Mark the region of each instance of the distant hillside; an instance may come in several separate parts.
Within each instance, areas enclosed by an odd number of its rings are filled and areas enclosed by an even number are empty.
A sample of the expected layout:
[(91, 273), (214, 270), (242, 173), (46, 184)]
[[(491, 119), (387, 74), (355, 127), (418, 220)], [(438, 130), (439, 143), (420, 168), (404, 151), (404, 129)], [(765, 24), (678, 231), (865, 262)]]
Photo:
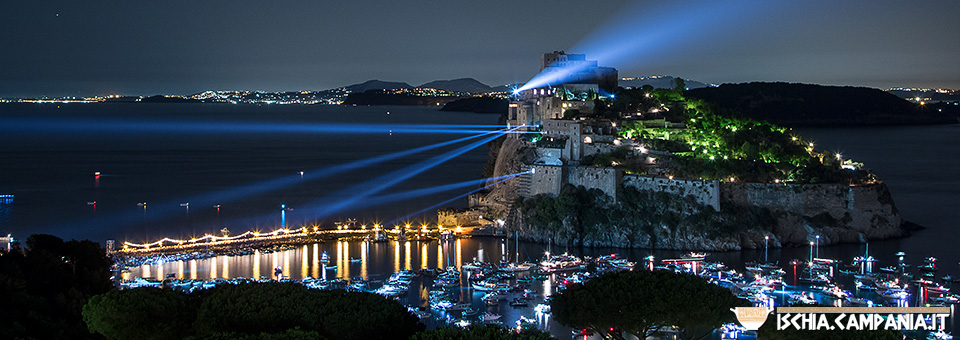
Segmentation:
[[(672, 76), (651, 76), (647, 77), (626, 78), (629, 80), (619, 80), (619, 87), (629, 87), (638, 88), (645, 85), (649, 85), (655, 88), (659, 88), (672, 89), (674, 86), (672, 81), (676, 78)], [(710, 87), (710, 85), (700, 82), (687, 79), (684, 79), (685, 83), (687, 89), (693, 89), (706, 87)]]
[(387, 93), (381, 90), (370, 90), (362, 93), (358, 92), (350, 93), (344, 100), (343, 105), (350, 105), (420, 105), (439, 106), (455, 100), (461, 97), (445, 96), (441, 97), (425, 96), (420, 96), (404, 94)]
[(357, 92), (361, 93), (370, 90), (399, 89), (410, 89), (414, 87), (404, 82), (392, 82), (376, 80), (370, 80), (363, 83), (346, 86), (346, 89), (350, 92)]
[(450, 91), (463, 92), (485, 93), (490, 91), (491, 87), (480, 82), (472, 78), (459, 78), (461, 79), (445, 80), (440, 80), (429, 82), (419, 86), (419, 88), (431, 88)]
[(783, 83), (756, 83), (726, 84), (716, 87), (702, 88), (686, 91), (687, 98), (698, 98), (715, 104), (723, 111), (786, 126), (891, 125), (927, 124), (944, 124), (957, 123), (956, 120), (940, 112), (909, 102), (889, 93), (877, 89), (858, 87), (846, 87)]
[(501, 85), (493, 87), (492, 87), (490, 92), (510, 92), (514, 89), (521, 87), (524, 84), (504, 84), (506, 85)]
[(442, 111), (455, 111), (464, 112), (487, 113), (491, 113), (506, 114), (508, 109), (508, 100), (506, 99), (489, 97), (471, 97), (461, 99), (445, 104), (441, 110)]

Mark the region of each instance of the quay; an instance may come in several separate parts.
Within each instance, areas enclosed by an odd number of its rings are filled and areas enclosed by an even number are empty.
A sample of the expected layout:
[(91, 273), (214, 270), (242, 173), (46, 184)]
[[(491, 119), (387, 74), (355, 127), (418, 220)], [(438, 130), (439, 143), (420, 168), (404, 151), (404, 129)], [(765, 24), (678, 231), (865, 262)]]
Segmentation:
[(317, 226), (306, 226), (296, 229), (281, 228), (267, 233), (252, 231), (233, 236), (217, 236), (208, 234), (204, 236), (187, 239), (164, 238), (150, 243), (123, 242), (121, 249), (112, 249), (113, 240), (108, 241), (107, 252), (118, 258), (191, 253), (201, 251), (217, 253), (227, 253), (242, 249), (261, 249), (275, 247), (285, 247), (339, 240), (368, 240), (374, 242), (383, 242), (389, 239), (398, 240), (423, 241), (447, 237), (468, 237), (473, 234), (497, 236), (504, 233), (484, 228), (460, 227), (448, 228), (438, 225), (432, 228), (424, 225), (419, 229), (411, 229), (410, 225), (398, 226), (394, 229), (384, 229), (377, 224), (371, 229), (362, 228), (352, 229), (340, 225), (337, 229), (321, 229)]

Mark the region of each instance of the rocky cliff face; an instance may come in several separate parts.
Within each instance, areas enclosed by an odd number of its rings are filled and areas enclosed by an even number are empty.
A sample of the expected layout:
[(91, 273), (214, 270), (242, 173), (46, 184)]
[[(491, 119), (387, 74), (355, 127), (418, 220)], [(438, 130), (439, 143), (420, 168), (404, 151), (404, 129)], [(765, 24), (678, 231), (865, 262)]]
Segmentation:
[[(717, 251), (763, 248), (765, 237), (770, 237), (770, 246), (774, 247), (807, 245), (819, 235), (821, 245), (840, 243), (856, 243), (903, 236), (902, 221), (886, 186), (881, 183), (858, 186), (842, 184), (779, 184), (722, 182), (719, 186), (719, 223), (734, 224), (738, 227), (719, 233), (708, 233), (697, 227), (681, 223), (673, 228), (663, 226), (642, 231), (630, 226), (606, 225), (583, 239), (583, 246), (630, 247)], [(487, 208), (502, 217), (507, 215), (509, 226), (521, 232), (521, 237), (531, 241), (577, 244), (581, 242), (568, 220), (557, 230), (546, 230), (531, 225), (513, 204), (523, 188), (520, 181), (509, 181), (492, 189), (486, 198)], [(509, 137), (501, 149), (496, 164), (495, 177), (522, 171), (524, 154), (531, 153), (531, 149), (523, 149), (519, 141)], [(752, 225), (745, 225), (741, 222), (733, 222), (739, 212), (751, 209), (766, 209), (770, 218)], [(678, 192), (695, 192), (689, 189)], [(673, 181), (682, 186), (683, 181)]]
[[(503, 143), (498, 154), (494, 170), (493, 178), (518, 173), (523, 171), (524, 161), (532, 158), (534, 151), (532, 148), (524, 147), (519, 139), (511, 136), (508, 136)], [(507, 217), (510, 208), (518, 197), (521, 190), (525, 190), (521, 185), (520, 178), (515, 178), (492, 187), (490, 192), (485, 197), (485, 207), (491, 215), (498, 217)]]
[[(850, 186), (843, 184), (782, 185), (751, 183), (724, 183), (721, 187), (721, 207), (726, 205), (756, 206), (771, 209), (776, 219), (776, 223), (768, 236), (777, 244), (802, 245), (814, 240), (819, 235), (821, 244), (847, 243), (860, 243), (870, 240), (883, 239), (903, 236), (904, 232), (901, 228), (902, 221), (886, 185), (882, 183), (860, 186)], [(741, 236), (741, 248), (761, 248), (766, 235), (745, 234)]]

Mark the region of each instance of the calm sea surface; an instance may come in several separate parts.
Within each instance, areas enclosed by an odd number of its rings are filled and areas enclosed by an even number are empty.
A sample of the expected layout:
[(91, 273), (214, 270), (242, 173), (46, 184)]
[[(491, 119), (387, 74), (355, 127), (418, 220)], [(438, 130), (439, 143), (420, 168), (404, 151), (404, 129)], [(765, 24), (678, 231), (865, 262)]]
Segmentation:
[[(189, 104), (134, 104), (38, 105), (4, 104), (0, 106), (0, 194), (14, 194), (16, 198), (0, 200), (0, 231), (22, 238), (32, 233), (50, 233), (69, 239), (146, 241), (166, 236), (181, 237), (215, 233), (225, 226), (235, 233), (251, 229), (270, 230), (281, 225), (281, 203), (295, 209), (284, 212), (287, 226), (316, 222), (328, 226), (341, 219), (355, 218), (364, 223), (392, 221), (475, 188), (470, 187), (379, 206), (343, 210), (317, 221), (300, 208), (335, 193), (375, 187), (367, 181), (403, 168), (456, 148), (449, 146), (315, 180), (304, 180), (234, 200), (205, 198), (182, 208), (189, 198), (278, 178), (314, 173), (332, 166), (464, 137), (469, 134), (415, 133), (279, 133), (251, 131), (223, 133), (124, 131), (119, 132), (27, 129), (21, 124), (4, 124), (12, 119), (39, 118), (53, 127), (64, 119), (120, 120), (140, 124), (144, 121), (322, 125), (330, 123), (495, 125), (497, 116), (441, 112), (432, 107), (362, 107)], [(863, 163), (887, 183), (903, 218), (927, 227), (907, 238), (869, 243), (869, 250), (882, 266), (895, 264), (894, 252), (906, 251), (906, 263), (920, 264), (927, 255), (940, 258), (938, 276), (960, 274), (960, 233), (960, 125), (868, 128), (801, 129), (798, 133), (816, 142), (817, 147), (841, 152), (843, 156)], [(616, 252), (636, 262), (650, 254), (660, 258), (678, 256), (680, 252), (639, 249), (564, 249), (555, 245), (529, 244), (490, 238), (475, 238), (449, 242), (418, 242), (367, 244), (360, 242), (335, 242), (304, 246), (281, 252), (174, 262), (131, 269), (131, 276), (157, 277), (173, 273), (178, 277), (196, 279), (271, 276), (278, 266), (289, 277), (327, 277), (383, 279), (399, 269), (437, 268), (466, 263), (476, 258), (487, 260), (504, 259), (518, 252), (521, 260), (539, 258), (546, 250), (596, 256)], [(477, 179), (487, 156), (486, 147), (480, 147), (411, 178), (384, 193), (404, 191)], [(811, 250), (807, 247), (715, 253), (707, 259), (741, 268), (746, 261), (807, 259)], [(866, 245), (854, 244), (819, 247), (820, 256), (848, 260), (865, 252)], [(533, 305), (517, 310), (501, 304), (496, 311), (512, 322), (521, 316), (543, 318), (531, 311)], [(406, 301), (413, 304), (427, 295), (427, 285), (413, 287)], [(558, 337), (569, 331), (548, 320), (539, 320)], [(318, 257), (326, 251), (337, 269), (325, 269)], [(436, 220), (434, 211), (406, 219), (415, 222)], [(461, 301), (478, 301), (471, 291), (461, 295)], [(539, 292), (550, 291), (550, 286), (534, 287)], [(448, 205), (466, 205), (462, 199)], [(148, 202), (146, 210), (136, 203)]]
[[(15, 194), (15, 199), (0, 202), (0, 231), (22, 238), (34, 233), (51, 233), (66, 239), (127, 240), (138, 242), (165, 237), (184, 237), (218, 232), (223, 227), (239, 232), (256, 228), (271, 230), (281, 225), (281, 204), (293, 210), (284, 211), (287, 226), (312, 223), (333, 227), (333, 222), (353, 218), (363, 223), (389, 222), (479, 187), (475, 186), (360, 209), (367, 202), (356, 202), (342, 209), (325, 209), (344, 201), (349, 194), (376, 188), (381, 182), (414, 172), (406, 168), (470, 143), (460, 143), (315, 179), (311, 178), (331, 167), (474, 135), (463, 133), (359, 133), (355, 131), (313, 133), (275, 132), (264, 129), (281, 124), (306, 127), (336, 124), (369, 124), (378, 128), (412, 124), (493, 125), (498, 116), (438, 111), (436, 107), (356, 107), (285, 105), (169, 104), (115, 104), (0, 104), (0, 194)], [(380, 193), (388, 194), (478, 179), (488, 152), (484, 145), (433, 167), (414, 167), (418, 174)], [(415, 223), (423, 219), (436, 221), (434, 211), (404, 219)], [(246, 194), (234, 197), (223, 192), (239, 189)], [(217, 125), (231, 124), (235, 127), (217, 132)], [(457, 200), (448, 206), (465, 206), (465, 200)], [(325, 211), (323, 219), (313, 219), (317, 211)], [(272, 180), (284, 185), (257, 185)], [(177, 131), (198, 126), (200, 131)]]

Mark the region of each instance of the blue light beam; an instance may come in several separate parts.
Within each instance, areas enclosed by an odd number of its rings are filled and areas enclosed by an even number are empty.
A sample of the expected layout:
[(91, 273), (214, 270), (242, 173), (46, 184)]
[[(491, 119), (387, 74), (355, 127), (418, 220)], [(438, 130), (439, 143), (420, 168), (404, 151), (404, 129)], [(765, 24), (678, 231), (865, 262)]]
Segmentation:
[(130, 121), (95, 119), (58, 119), (54, 121), (31, 118), (8, 118), (0, 126), (0, 131), (22, 132), (31, 131), (54, 132), (75, 132), (98, 133), (112, 132), (135, 133), (197, 133), (201, 134), (248, 133), (275, 133), (320, 134), (343, 133), (362, 134), (411, 133), (446, 134), (475, 134), (496, 131), (487, 129), (501, 129), (505, 126), (497, 125), (390, 124), (355, 124), (333, 123), (314, 124), (304, 123), (297, 124), (221, 122), (201, 121), (188, 121), (176, 122), (149, 120)]
[(395, 219), (385, 224), (385, 225), (394, 224), (408, 219), (430, 210), (435, 209), (459, 199), (466, 197), (472, 194), (486, 189), (507, 181), (519, 175), (527, 174), (525, 173), (520, 173), (508, 178), (502, 179), (491, 184), (472, 190), (468, 192), (446, 200), (435, 204), (412, 213), (406, 215), (400, 218)]
[(321, 219), (355, 206), (361, 201), (384, 190), (424, 172), (438, 165), (461, 155), (466, 152), (483, 145), (517, 128), (513, 128), (509, 130), (500, 130), (492, 136), (484, 138), (481, 140), (396, 171), (387, 174), (341, 191), (308, 205), (312, 207), (320, 207), (311, 210), (309, 215), (315, 219)]
[[(601, 65), (615, 65), (619, 67), (651, 66), (654, 62), (667, 63), (693, 49), (723, 41), (750, 32), (743, 26), (750, 22), (744, 18), (769, 16), (776, 8), (784, 6), (775, 2), (759, 2), (742, 0), (704, 2), (680, 1), (632, 3), (584, 38), (569, 51), (586, 54), (587, 58), (600, 61)], [(562, 84), (570, 80), (571, 76), (586, 69), (586, 64), (574, 64), (568, 67), (547, 67), (514, 92), (515, 93), (535, 88)], [(710, 58), (708, 54), (701, 58)]]
[[(148, 218), (152, 220), (159, 220), (181, 214), (183, 210), (179, 207), (179, 202), (191, 202), (195, 206), (203, 206), (228, 203), (247, 197), (299, 184), (305, 181), (312, 181), (326, 178), (349, 171), (374, 165), (478, 138), (496, 133), (496, 131), (490, 131), (475, 135), (375, 157), (305, 172), (302, 175), (298, 174), (245, 185), (240, 187), (223, 190), (157, 203), (149, 203), (150, 211)], [(133, 224), (142, 222), (144, 213), (138, 210), (107, 217), (100, 217), (96, 219), (77, 223), (63, 227), (65, 229), (87, 228), (93, 226), (100, 228), (114, 228), (126, 224)]]

